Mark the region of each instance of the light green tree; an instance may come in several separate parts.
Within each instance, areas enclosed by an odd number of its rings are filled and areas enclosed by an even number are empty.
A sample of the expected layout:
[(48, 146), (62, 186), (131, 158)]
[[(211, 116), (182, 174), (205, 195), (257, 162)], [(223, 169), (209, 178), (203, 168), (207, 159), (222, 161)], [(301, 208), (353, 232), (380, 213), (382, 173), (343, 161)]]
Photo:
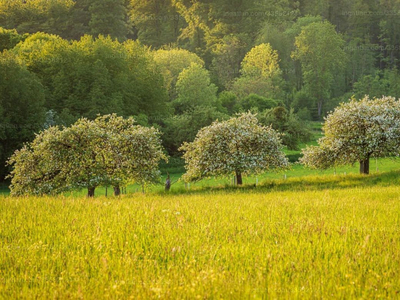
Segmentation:
[(192, 63), (190, 67), (183, 70), (179, 75), (178, 80), (176, 85), (177, 97), (173, 104), (177, 113), (182, 113), (198, 106), (211, 106), (216, 103), (217, 95), (217, 87), (211, 83), (209, 72), (199, 64)]
[(13, 50), (27, 65), (29, 70), (38, 75), (46, 89), (46, 106), (48, 110), (52, 109), (60, 115), (66, 125), (72, 124), (65, 120), (75, 121), (81, 116), (93, 119), (99, 114), (117, 113), (124, 116), (138, 115), (142, 113), (153, 117), (168, 116), (167, 95), (163, 85), (162, 75), (157, 72), (156, 66), (149, 51), (138, 42), (128, 41), (122, 44), (108, 37), (101, 36), (96, 39), (87, 35), (82, 37), (80, 41), (76, 41), (71, 43), (56, 36), (41, 33), (37, 33), (29, 37), (22, 43), (16, 46)]
[(162, 74), (164, 78), (164, 84), (169, 94), (171, 100), (176, 99), (176, 84), (180, 73), (185, 69), (190, 67), (192, 63), (195, 63), (203, 67), (204, 67), (204, 61), (198, 56), (196, 54), (184, 49), (161, 49), (154, 52), (154, 60), (160, 69)]
[(295, 41), (296, 49), (292, 54), (293, 58), (300, 61), (302, 69), (304, 84), (304, 88), (309, 95), (317, 100), (318, 117), (321, 117), (323, 112), (324, 104), (330, 99), (332, 87), (335, 77), (335, 73), (341, 72), (345, 69), (347, 56), (343, 49), (344, 41), (340, 34), (337, 33), (333, 25), (326, 21), (312, 23), (302, 28), (301, 33), (297, 36)]
[(255, 94), (269, 98), (279, 98), (280, 90), (280, 85), (282, 84), (281, 71), (279, 65), (279, 59), (277, 51), (272, 49), (272, 47), (268, 44), (261, 44), (250, 50), (246, 55), (241, 64), (241, 76), (233, 83), (232, 90), (241, 99), (251, 94)]

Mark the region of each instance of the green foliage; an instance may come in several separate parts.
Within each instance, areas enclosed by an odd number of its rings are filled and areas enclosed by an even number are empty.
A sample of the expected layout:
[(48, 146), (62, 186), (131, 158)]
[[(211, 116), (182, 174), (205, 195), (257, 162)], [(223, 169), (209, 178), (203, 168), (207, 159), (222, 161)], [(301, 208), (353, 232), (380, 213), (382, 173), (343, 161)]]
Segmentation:
[[(149, 116), (161, 116), (169, 113), (166, 103), (167, 96), (163, 87), (162, 75), (156, 73), (156, 67), (149, 52), (138, 43), (130, 41), (123, 44), (101, 36), (97, 39), (85, 35), (80, 41), (70, 43), (56, 36), (39, 33), (31, 36), (13, 50), (26, 62), (29, 69), (40, 77), (47, 90), (46, 97), (46, 108), (55, 110), (60, 116), (64, 115), (65, 119), (77, 120), (81, 116), (94, 119), (97, 114), (119, 113), (124, 116), (128, 116), (143, 113)], [(64, 119), (64, 123), (69, 124)]]
[(19, 42), (24, 40), (26, 37), (26, 35), (19, 35), (15, 29), (9, 30), (0, 27), (0, 51), (1, 53), (4, 49), (9, 50), (15, 47)]
[(249, 52), (246, 55), (241, 64), (241, 74), (246, 77), (262, 77), (267, 79), (281, 74), (279, 64), (279, 60), (277, 51), (272, 49), (271, 44), (262, 44), (255, 47)]
[[(352, 164), (358, 162), (361, 164), (369, 163), (371, 157), (399, 156), (400, 124), (400, 102), (391, 97), (384, 97), (377, 99), (371, 99), (367, 96), (359, 101), (353, 98), (350, 102), (341, 104), (337, 109), (326, 118), (323, 128), (325, 135), (318, 142), (320, 147), (314, 146), (308, 147), (302, 151), (304, 155), (300, 162), (309, 167), (322, 168), (338, 165)], [(364, 172), (368, 174), (369, 170)], [(360, 171), (364, 171), (361, 167)]]
[(176, 99), (176, 85), (178, 78), (179, 74), (185, 69), (190, 67), (193, 62), (201, 66), (204, 66), (204, 61), (194, 53), (188, 51), (183, 49), (169, 49), (167, 50), (161, 49), (154, 52), (154, 60), (160, 69), (162, 74), (163, 74), (165, 86), (170, 96), (170, 100)]
[(344, 41), (342, 37), (335, 31), (335, 27), (327, 21), (324, 22), (312, 23), (302, 28), (301, 32), (296, 38), (296, 49), (292, 54), (293, 58), (300, 61), (302, 66), (303, 78), (305, 84), (304, 88), (309, 95), (317, 100), (318, 110), (318, 116), (321, 117), (324, 105), (331, 95), (332, 85), (334, 81), (336, 73), (344, 70), (346, 59), (346, 54), (343, 50)]
[[(397, 70), (400, 66), (400, 41), (398, 12), (400, 7), (396, 1), (387, 1), (383, 4), (370, 0), (329, 0), (279, 1), (172, 0), (50, 0), (0, 0), (0, 32), (0, 50), (13, 49), (28, 67), (28, 71), (38, 75), (45, 92), (45, 110), (54, 112), (53, 120), (58, 124), (71, 125), (81, 116), (93, 119), (99, 114), (117, 113), (124, 116), (143, 116), (143, 123), (156, 123), (167, 131), (166, 124), (175, 108), (177, 114), (183, 114), (201, 105), (215, 108), (216, 112), (230, 115), (255, 107), (261, 112), (263, 105), (242, 101), (250, 95), (256, 94), (269, 99), (280, 99), (288, 108), (292, 107), (301, 118), (319, 120), (340, 102), (354, 94), (359, 98), (367, 94), (378, 97), (389, 95), (396, 97), (400, 94)], [(204, 71), (196, 71), (182, 81), (195, 83), (193, 88), (183, 84), (180, 94), (176, 85), (180, 74), (186, 69), (190, 69), (192, 62), (200, 65)], [(238, 106), (237, 101), (244, 103), (245, 109)], [(216, 100), (216, 85), (220, 96)], [(236, 98), (226, 92), (234, 92)]]
[(261, 123), (266, 126), (273, 126), (271, 127), (282, 134), (282, 143), (290, 150), (298, 150), (300, 143), (305, 143), (311, 141), (312, 134), (306, 123), (297, 116), (292, 109), (288, 111), (283, 106), (278, 106), (278, 107), (267, 110), (261, 113), (259, 113), (258, 118)]
[(220, 105), (224, 108), (228, 115), (231, 115), (240, 111), (240, 106), (239, 101), (237, 97), (233, 92), (229, 91), (222, 91), (218, 96), (218, 101)]
[(42, 128), (45, 118), (44, 99), (45, 101), (44, 89), (36, 76), (28, 71), (25, 66), (21, 64), (15, 56), (5, 50), (0, 56), (0, 117), (1, 121), (0, 126), (0, 179), (3, 180), (7, 172), (4, 163), (11, 154), (25, 142), (33, 139), (34, 133)]
[(67, 37), (69, 29), (71, 12), (74, 5), (74, 0), (54, 0), (50, 1), (46, 0), (38, 0), (18, 1), (0, 0), (0, 26), (10, 29), (15, 29), (21, 33), (35, 33), (40, 31), (50, 33), (55, 33)]
[(190, 67), (183, 70), (179, 75), (176, 86), (177, 94), (177, 99), (173, 103), (176, 113), (181, 114), (198, 106), (211, 106), (215, 104), (217, 99), (217, 87), (211, 83), (209, 72), (199, 64), (192, 63)]
[(251, 94), (257, 94), (264, 97), (279, 98), (281, 85), (281, 71), (279, 65), (278, 54), (276, 50), (273, 50), (269, 44), (262, 44), (255, 47), (247, 53), (241, 64), (241, 77), (235, 80), (232, 86), (232, 90), (241, 100)]
[(242, 100), (241, 99), (240, 104), (244, 111), (248, 111), (255, 108), (257, 111), (262, 112), (267, 109), (275, 108), (278, 104), (278, 102), (273, 99), (269, 99), (255, 94), (250, 94), (250, 95), (246, 97)]
[(149, 0), (145, 1), (139, 0), (130, 0), (128, 8), (130, 17), (130, 21), (132, 24), (135, 35), (143, 44), (159, 48), (164, 45), (168, 45), (176, 42), (180, 34), (180, 30), (185, 26), (185, 19), (178, 13), (170, 0)]
[(15, 152), (8, 162), (13, 168), (10, 175), (11, 181), (11, 195), (18, 195), (34, 194), (38, 195), (59, 193), (68, 190), (79, 188), (88, 188), (88, 196), (94, 196), (95, 188), (102, 185), (120, 186), (132, 182), (137, 182), (143, 185), (157, 180), (159, 175), (158, 166), (160, 160), (166, 158), (161, 147), (159, 132), (153, 128), (147, 128), (134, 124), (134, 119), (124, 119), (115, 115), (102, 116), (93, 121), (81, 118), (70, 127), (65, 127), (61, 130), (56, 127), (51, 127), (37, 135), (34, 141)]
[(355, 83), (353, 88), (353, 92), (356, 98), (363, 98), (367, 93), (371, 97), (380, 97), (383, 95), (390, 95), (396, 98), (400, 98), (400, 88), (399, 90), (400, 82), (400, 76), (397, 69), (389, 70), (387, 69), (383, 72), (377, 72), (373, 75), (367, 75), (362, 77), (359, 81)]
[(89, 11), (91, 15), (91, 18), (89, 22), (89, 26), (91, 31), (91, 34), (95, 36), (102, 35), (108, 35), (121, 41), (125, 40), (129, 30), (127, 22), (127, 14), (125, 4), (125, 0), (91, 0), (90, 2)]
[[(376, 59), (376, 55), (374, 54), (374, 50), (378, 46), (373, 44), (367, 39), (355, 38), (350, 40), (344, 48), (345, 51), (348, 57), (347, 66), (347, 75), (350, 79), (349, 85), (354, 85), (361, 79), (365, 76), (369, 75), (374, 73), (375, 69)], [(373, 94), (366, 90), (365, 89), (365, 93), (358, 97), (362, 97), (366, 94), (369, 94), (370, 96), (374, 96)], [(378, 96), (382, 96), (382, 94)]]
[(248, 47), (244, 36), (240, 35), (225, 35), (220, 41), (215, 43), (212, 48), (213, 59), (212, 60), (212, 64), (210, 67), (212, 74), (213, 81), (217, 83), (220, 88), (225, 89), (229, 89), (230, 86), (235, 78), (239, 76), (240, 65), (247, 51), (246, 51)]
[(211, 125), (215, 120), (224, 120), (229, 117), (225, 114), (217, 111), (214, 107), (208, 106), (197, 106), (190, 110), (186, 111), (182, 114), (171, 117), (167, 119), (166, 118), (163, 139), (165, 148), (168, 149), (170, 154), (180, 154), (178, 150), (181, 145), (185, 142), (191, 142), (195, 139), (196, 135), (201, 128)]
[(288, 167), (288, 162), (283, 152), (279, 134), (270, 127), (266, 127), (259, 125), (256, 116), (249, 113), (221, 122), (215, 122), (211, 125), (200, 130), (193, 143), (185, 143), (180, 149), (186, 153), (183, 156), (186, 163), (185, 167), (187, 171), (183, 178), (186, 181), (193, 181), (212, 176), (223, 176), (236, 174), (237, 178), (243, 174), (257, 173), (264, 172), (271, 169), (283, 169)]

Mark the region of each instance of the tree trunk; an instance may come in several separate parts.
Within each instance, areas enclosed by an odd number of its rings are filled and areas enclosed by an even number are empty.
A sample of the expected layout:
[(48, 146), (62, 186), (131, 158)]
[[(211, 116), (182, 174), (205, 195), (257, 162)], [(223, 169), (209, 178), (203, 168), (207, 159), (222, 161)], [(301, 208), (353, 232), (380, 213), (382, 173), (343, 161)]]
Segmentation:
[(321, 99), (318, 103), (318, 117), (321, 118), (322, 112), (322, 108), (323, 102)]
[(95, 187), (90, 187), (88, 188), (88, 192), (87, 196), (92, 198), (93, 196), (94, 198), (95, 192)]
[(368, 158), (362, 161), (360, 161), (360, 174), (363, 174), (368, 175), (369, 173), (369, 156)]
[(165, 187), (165, 191), (168, 192), (170, 190), (171, 186), (171, 181), (169, 177), (166, 179)]
[(114, 196), (120, 196), (121, 194), (121, 190), (119, 185), (117, 186), (115, 186), (113, 187), (114, 191)]
[(242, 185), (243, 183), (242, 179), (242, 175), (240, 171), (236, 171), (236, 177), (237, 185)]

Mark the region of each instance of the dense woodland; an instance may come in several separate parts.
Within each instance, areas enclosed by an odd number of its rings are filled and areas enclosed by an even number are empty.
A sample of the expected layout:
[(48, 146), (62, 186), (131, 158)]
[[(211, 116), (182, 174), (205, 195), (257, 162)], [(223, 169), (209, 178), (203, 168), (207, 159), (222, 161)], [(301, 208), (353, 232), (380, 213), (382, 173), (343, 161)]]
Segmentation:
[(397, 69), (400, 57), (400, 0), (307, 0), (301, 1), (279, 0), (216, 0), (212, 1), (182, 0), (0, 0), (0, 179), (8, 173), (5, 163), (9, 156), (25, 142), (32, 140), (36, 132), (54, 125), (70, 125), (82, 116), (93, 120), (99, 114), (116, 113), (123, 117), (133, 116), (140, 125), (158, 127), (163, 133), (163, 142), (170, 155), (180, 155), (179, 148), (184, 141), (193, 141), (197, 131), (217, 119), (224, 120), (237, 113), (250, 110), (258, 113), (259, 122), (285, 133), (282, 140), (289, 149), (295, 149), (299, 143), (310, 137), (305, 121), (320, 120), (337, 105), (353, 96), (360, 99), (366, 94), (375, 97), (386, 95), (400, 98), (400, 76)]

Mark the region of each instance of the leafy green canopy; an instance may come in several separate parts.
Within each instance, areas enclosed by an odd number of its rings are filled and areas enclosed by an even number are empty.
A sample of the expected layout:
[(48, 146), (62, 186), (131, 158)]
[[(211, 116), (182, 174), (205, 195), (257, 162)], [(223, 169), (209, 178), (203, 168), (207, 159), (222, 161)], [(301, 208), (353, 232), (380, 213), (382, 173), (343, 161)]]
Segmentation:
[(204, 61), (194, 53), (187, 50), (181, 49), (160, 49), (153, 53), (155, 63), (156, 63), (160, 70), (164, 78), (165, 87), (170, 95), (170, 100), (172, 100), (176, 97), (176, 93), (175, 89), (178, 79), (179, 74), (185, 69), (191, 67), (191, 64), (194, 63), (203, 67), (204, 65)]
[(344, 41), (341, 35), (336, 32), (335, 26), (327, 22), (315, 22), (303, 27), (300, 34), (296, 37), (295, 42), (296, 49), (292, 54), (292, 58), (299, 61), (301, 64), (303, 74), (304, 88), (309, 96), (317, 99), (318, 113), (319, 118), (322, 115), (324, 107), (327, 101), (331, 96), (331, 92), (336, 74), (344, 70), (347, 57), (343, 49)]
[(45, 99), (45, 92), (43, 87), (36, 76), (28, 71), (26, 67), (11, 53), (5, 50), (0, 56), (0, 180), (3, 180), (8, 171), (5, 167), (5, 162), (10, 155), (17, 149), (21, 147), (25, 141), (33, 139), (34, 133), (42, 129), (45, 118), (45, 111), (43, 107)]
[(186, 153), (183, 156), (185, 160), (187, 172), (183, 177), (185, 181), (192, 181), (201, 179), (210, 176), (218, 176), (222, 175), (258, 173), (271, 169), (282, 169), (288, 167), (288, 161), (283, 152), (279, 133), (274, 130), (270, 127), (266, 127), (259, 125), (256, 116), (250, 113), (246, 113), (236, 117), (232, 118), (227, 121), (221, 122), (216, 121), (211, 125), (200, 130), (193, 143), (185, 143), (180, 149)]
[(399, 143), (400, 141), (400, 102), (392, 97), (384, 97), (377, 99), (370, 99), (367, 95), (359, 101), (353, 98), (350, 102), (342, 104), (337, 108), (327, 117), (323, 127), (325, 136), (318, 141), (319, 146), (310, 146), (303, 150), (303, 156), (300, 161), (306, 166), (313, 168), (325, 169), (337, 165), (342, 165), (365, 161), (371, 157), (398, 156), (400, 151)]
[(134, 181), (143, 185), (149, 183), (157, 181), (159, 175), (158, 164), (161, 159), (166, 159), (161, 144), (159, 131), (153, 128), (147, 128), (134, 124), (134, 119), (124, 119), (115, 115), (107, 115), (92, 121), (82, 118), (70, 127), (60, 129), (56, 127), (52, 127), (38, 134), (32, 143), (26, 144), (21, 150), (17, 150), (7, 162), (14, 167), (10, 175), (11, 181), (11, 195), (18, 195), (33, 194), (37, 195), (58, 193), (75, 188), (86, 188), (93, 191), (97, 186), (106, 185), (120, 186)]
[(282, 73), (279, 66), (279, 61), (278, 52), (272, 48), (270, 44), (261, 44), (250, 50), (246, 55), (241, 64), (241, 76), (234, 81), (232, 87), (232, 91), (241, 99), (242, 99), (251, 94), (257, 94), (261, 96), (275, 98), (280, 96), (280, 87), (282, 83)]
[(162, 75), (157, 72), (156, 66), (149, 51), (137, 42), (129, 41), (122, 44), (110, 38), (101, 36), (96, 39), (90, 36), (84, 36), (79, 40), (71, 43), (57, 36), (40, 33), (31, 36), (15, 47), (13, 51), (27, 64), (29, 70), (37, 74), (46, 88), (46, 108), (55, 110), (61, 117), (65, 124), (71, 124), (80, 117), (95, 118), (97, 114), (117, 113), (126, 117), (143, 113), (156, 119), (169, 113), (166, 104), (167, 94), (164, 88)]

